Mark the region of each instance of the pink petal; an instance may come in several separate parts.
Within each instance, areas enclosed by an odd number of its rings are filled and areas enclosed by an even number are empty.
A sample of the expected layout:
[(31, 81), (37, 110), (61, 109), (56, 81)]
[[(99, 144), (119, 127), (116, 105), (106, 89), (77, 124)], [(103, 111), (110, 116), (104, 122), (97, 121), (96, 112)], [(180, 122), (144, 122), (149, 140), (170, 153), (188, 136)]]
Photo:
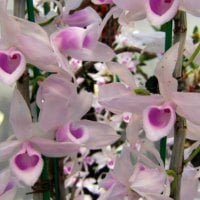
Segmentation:
[(91, 2), (98, 5), (105, 4), (112, 4), (113, 0), (91, 0)]
[(62, 17), (61, 15), (62, 20), (61, 18), (62, 21), (70, 26), (86, 27), (91, 24), (94, 23), (98, 23), (98, 25), (101, 21), (101, 19), (97, 12), (91, 7), (86, 7), (86, 8), (76, 11), (72, 14), (68, 15), (67, 13), (66, 17), (64, 13)]
[(164, 105), (160, 106), (150, 106), (146, 108), (143, 112), (143, 124), (146, 135), (146, 137), (152, 141), (156, 141), (169, 134), (172, 129), (173, 129), (176, 118), (175, 110), (174, 109), (174, 105), (170, 105), (169, 103), (165, 103)]
[(147, 4), (146, 2), (146, 7), (147, 17), (152, 24), (156, 26), (159, 26), (167, 22), (173, 18), (177, 12), (178, 11), (179, 3), (181, 1), (177, 0), (165, 0), (167, 1), (159, 0), (148, 0)]
[(74, 144), (76, 143), (68, 142), (57, 142), (49, 139), (41, 138), (32, 138), (30, 142), (33, 146), (36, 149), (42, 154), (48, 157), (62, 157), (73, 154), (73, 153), (77, 153), (79, 151), (80, 145)]
[(162, 193), (165, 189), (166, 175), (158, 169), (152, 169), (141, 163), (137, 163), (134, 168), (133, 174), (132, 175), (129, 180), (131, 189), (135, 191), (141, 195), (141, 196), (145, 196), (145, 193), (154, 193), (158, 194)]
[(77, 59), (88, 61), (93, 61), (106, 62), (111, 60), (115, 55), (113, 50), (107, 45), (100, 42), (97, 42), (96, 46), (92, 48), (82, 48), (78, 50), (70, 50), (69, 49), (68, 54)]
[(40, 153), (32, 148), (29, 143), (24, 143), (22, 149), (14, 155), (10, 161), (10, 165), (12, 170), (17, 178), (29, 186), (33, 186), (38, 179), (42, 171), (43, 167), (43, 161)]
[(177, 104), (177, 113), (184, 117), (189, 121), (198, 125), (200, 125), (199, 111), (200, 109), (200, 94), (198, 93), (180, 92), (174, 92), (172, 96), (172, 99), (175, 104)]
[(0, 197), (1, 195), (5, 190), (6, 188), (6, 186), (8, 183), (10, 179), (10, 174), (11, 176), (10, 171), (9, 169), (5, 169), (5, 170), (0, 171), (0, 181), (1, 179), (0, 186)]
[(16, 88), (13, 95), (12, 103), (11, 101), (10, 116), (10, 122), (16, 136), (19, 140), (24, 140), (31, 137), (32, 135), (31, 127), (32, 123), (32, 118), (30, 112), (30, 111), (24, 99), (20, 93)]
[[(39, 123), (42, 129), (46, 131), (58, 128), (63, 125), (69, 121), (77, 120), (81, 118), (90, 108), (92, 104), (92, 95), (82, 90), (78, 95), (77, 92), (76, 85), (68, 81), (65, 76), (59, 75), (52, 75), (46, 79), (40, 86), (37, 96), (37, 103), (41, 110), (39, 117)], [(76, 109), (79, 108), (79, 110)]]
[(139, 135), (143, 125), (142, 124), (142, 120), (141, 115), (133, 114), (132, 118), (128, 124), (128, 125), (126, 129), (126, 135), (127, 139), (131, 145), (137, 144), (136, 143), (138, 140)]
[(114, 183), (116, 184), (113, 184), (111, 188), (105, 193), (104, 193), (97, 199), (100, 200), (121, 200), (125, 198), (123, 197), (126, 197), (128, 193), (128, 191), (126, 187), (119, 183)]
[(119, 7), (125, 10), (134, 11), (132, 12), (137, 13), (139, 10), (140, 12), (144, 10), (145, 6), (143, 5), (145, 5), (145, 1), (143, 0), (139, 1), (135, 0), (128, 1), (130, 0), (113, 0), (114, 3)]
[(85, 29), (77, 27), (68, 27), (66, 28), (61, 30), (53, 34), (52, 33), (51, 39), (52, 43), (55, 43), (60, 52), (61, 52), (64, 54), (68, 53), (69, 50), (76, 50), (81, 48), (82, 47), (86, 32)]
[(180, 4), (181, 9), (185, 10), (186, 12), (198, 17), (200, 16), (200, 2), (195, 0), (189, 0), (191, 1), (186, 0), (182, 0)]
[(79, 143), (84, 145), (85, 146), (90, 149), (98, 149), (104, 147), (113, 143), (118, 139), (119, 139), (119, 137), (114, 130), (109, 126), (108, 125), (92, 121), (86, 120), (79, 120), (81, 121), (73, 122), (71, 127), (70, 130), (71, 134), (73, 133), (77, 135), (76, 140), (74, 140), (74, 142), (79, 141)]
[(194, 168), (190, 166), (186, 166), (188, 167), (185, 167), (183, 172), (181, 184), (181, 200), (197, 199), (196, 198), (199, 192), (198, 191), (198, 187), (199, 183), (198, 179), (196, 175), (197, 175), (197, 170)]
[(5, 141), (1, 143), (0, 144), (0, 155), (1, 161), (5, 161), (9, 159), (10, 159), (10, 158), (16, 151), (20, 149), (21, 145), (21, 142), (17, 140), (13, 141)]
[(129, 187), (129, 179), (132, 173), (133, 173), (133, 169), (134, 167), (132, 163), (131, 164), (131, 159), (132, 153), (130, 149), (126, 147), (124, 147), (121, 154), (120, 153), (120, 157), (116, 159), (115, 166), (113, 172), (113, 176), (114, 174), (115, 179), (125, 186)]
[(171, 97), (171, 93), (177, 91), (177, 81), (173, 78), (173, 74), (172, 76), (177, 60), (178, 54), (179, 43), (177, 43), (168, 50), (164, 55), (161, 60), (158, 64), (155, 70), (155, 74), (158, 79), (160, 92), (165, 99), (170, 99)]
[(118, 83), (110, 83), (112, 84), (108, 84), (100, 86), (99, 97), (99, 103), (107, 109), (115, 113), (130, 112), (132, 113), (137, 112), (141, 112), (148, 106), (162, 103), (163, 101), (162, 97), (158, 95), (144, 96), (136, 95), (128, 88), (122, 84)]
[(187, 133), (186, 137), (190, 139), (190, 140), (199, 141), (200, 141), (200, 133), (199, 135), (200, 126), (192, 123), (189, 121), (187, 121)]
[(15, 50), (13, 48), (6, 51), (0, 51), (0, 80), (7, 84), (12, 84), (16, 82), (21, 76), (25, 70), (26, 66), (26, 63), (24, 55), (19, 51)]
[(106, 64), (111, 72), (116, 75), (118, 75), (120, 79), (121, 80), (126, 84), (132, 89), (136, 89), (137, 88), (136, 86), (135, 79), (133, 75), (128, 69), (125, 65), (113, 62), (110, 62), (106, 63)]

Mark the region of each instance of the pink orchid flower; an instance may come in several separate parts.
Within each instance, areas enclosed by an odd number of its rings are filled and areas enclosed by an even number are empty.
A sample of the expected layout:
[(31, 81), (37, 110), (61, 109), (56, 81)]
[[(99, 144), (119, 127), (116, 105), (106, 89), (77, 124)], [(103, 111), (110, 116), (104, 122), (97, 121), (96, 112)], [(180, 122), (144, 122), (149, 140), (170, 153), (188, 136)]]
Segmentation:
[(31, 117), (29, 109), (20, 93), (15, 89), (13, 99), (11, 103), (10, 118), (10, 122), (14, 131), (17, 140), (9, 140), (5, 141), (0, 144), (0, 151), (1, 161), (4, 161), (10, 159), (10, 167), (12, 171), (16, 176), (20, 180), (29, 186), (33, 186), (39, 177), (42, 171), (43, 165), (43, 161), (41, 155), (42, 154), (49, 157), (62, 157), (74, 153), (78, 152), (79, 146), (71, 142), (57, 142), (52, 139), (51, 140), (51, 136), (46, 136), (44, 132), (40, 130), (36, 123), (32, 123)]
[[(131, 199), (139, 199), (140, 197), (144, 197), (149, 200), (152, 199), (161, 199), (170, 200), (167, 187), (169, 187), (167, 175), (165, 174), (163, 169), (158, 165), (157, 165), (144, 156), (133, 152), (133, 151), (126, 147), (124, 147), (120, 156), (116, 161), (116, 164), (112, 172), (108, 173), (105, 179), (102, 181), (101, 186), (108, 191), (100, 196), (99, 200), (103, 200), (116, 199), (118, 200), (126, 198)], [(136, 163), (134, 164), (132, 159), (136, 157)]]
[(178, 47), (178, 43), (171, 48), (171, 49), (166, 52), (160, 62), (159, 62), (155, 71), (155, 74), (158, 79), (159, 83), (159, 87), (161, 95), (154, 95), (146, 96), (134, 95), (130, 88), (134, 88), (133, 82), (130, 78), (132, 74), (127, 75), (127, 70), (125, 75), (124, 69), (120, 68), (115, 69), (116, 73), (120, 74), (121, 78), (123, 73), (123, 80), (130, 87), (127, 87), (120, 83), (114, 83), (102, 86), (101, 85), (100, 91), (100, 95), (99, 100), (102, 105), (110, 110), (115, 113), (124, 112), (128, 112), (140, 114), (143, 112), (143, 127), (145, 131), (147, 138), (153, 141), (156, 141), (163, 137), (168, 135), (173, 129), (176, 117), (176, 112), (180, 115), (185, 117), (188, 120), (196, 124), (200, 124), (199, 118), (197, 117), (199, 112), (200, 106), (200, 93), (177, 92), (177, 82), (172, 76), (173, 71), (176, 64), (177, 59)]
[(64, 55), (67, 55), (73, 57), (77, 59), (88, 61), (108, 61), (112, 59), (115, 55), (113, 51), (110, 47), (105, 44), (98, 42), (98, 40), (100, 36), (101, 29), (98, 23), (95, 23), (90, 25), (85, 28), (77, 27), (70, 27), (64, 28), (52, 34), (51, 37), (52, 46), (54, 47), (55, 51), (60, 52)]
[(199, 9), (200, 10), (200, 3), (194, 0), (190, 1), (184, 0), (143, 0), (139, 1), (135, 0), (130, 1), (128, 0), (113, 0), (113, 3), (117, 5), (120, 8), (124, 10), (123, 14), (127, 19), (132, 20), (140, 20), (145, 18), (146, 16), (148, 20), (149, 20), (151, 24), (158, 26), (159, 26), (167, 22), (173, 18), (176, 14), (179, 8), (180, 9), (185, 10), (190, 13), (196, 16), (200, 15)]
[(45, 81), (41, 82), (38, 91), (36, 99), (37, 104), (40, 108), (39, 121), (40, 126), (44, 131), (57, 130), (61, 126), (63, 126), (67, 122), (79, 120), (84, 114), (88, 112), (91, 106), (92, 102), (92, 94), (85, 91), (81, 91), (80, 93), (77, 93), (77, 89), (76, 85), (69, 81), (70, 79), (63, 74), (55, 74), (49, 76)]
[(84, 146), (90, 149), (97, 149), (110, 144), (117, 140), (119, 137), (111, 127), (105, 124), (100, 123), (87, 120), (80, 120), (83, 115), (89, 110), (92, 104), (92, 94), (82, 91), (78, 95), (76, 85), (68, 81), (65, 76), (58, 74), (49, 76), (40, 86), (37, 96), (37, 103), (41, 110), (39, 117), (39, 124), (45, 131), (56, 130), (56, 138), (58, 142), (65, 142), (70, 141), (77, 145)]
[(15, 196), (16, 192), (16, 179), (15, 181), (13, 177), (11, 177), (11, 173), (9, 169), (5, 169), (0, 172), (0, 181), (1, 179), (0, 188), (0, 199), (5, 200), (13, 200)]
[(0, 18), (1, 30), (2, 40), (5, 43), (2, 46), (4, 51), (10, 48), (16, 48), (16, 50), (21, 51), (26, 59), (27, 62), (32, 64), (36, 66), (42, 70), (52, 72), (56, 72), (60, 69), (57, 67), (56, 56), (50, 44), (49, 38), (46, 32), (37, 24), (23, 19), (8, 15), (6, 9), (7, 1), (1, 0), (0, 7)]

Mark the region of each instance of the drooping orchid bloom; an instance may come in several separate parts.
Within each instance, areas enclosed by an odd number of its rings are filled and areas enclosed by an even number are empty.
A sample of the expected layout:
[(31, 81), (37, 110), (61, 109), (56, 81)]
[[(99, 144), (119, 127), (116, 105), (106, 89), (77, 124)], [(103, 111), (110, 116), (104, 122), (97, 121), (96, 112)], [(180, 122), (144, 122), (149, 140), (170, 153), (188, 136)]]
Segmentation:
[(0, 199), (5, 200), (13, 200), (15, 196), (16, 192), (16, 180), (12, 177), (9, 169), (5, 169), (0, 172)]
[(98, 41), (99, 38), (101, 33), (100, 27), (98, 23), (95, 23), (90, 25), (85, 28), (77, 27), (68, 27), (60, 30), (51, 35), (51, 42), (53, 47), (56, 52), (60, 52), (64, 55), (70, 56), (75, 58), (78, 59), (88, 61), (108, 61), (112, 59), (115, 55), (112, 49), (108, 46)]
[[(57, 66), (56, 56), (50, 44), (49, 38), (46, 32), (37, 24), (23, 19), (8, 15), (6, 10), (7, 0), (0, 0), (0, 16), (1, 32), (2, 40), (3, 44), (0, 44), (0, 48), (5, 51), (8, 51), (6, 54), (10, 51), (7, 49), (14, 48), (17, 50), (15, 51), (20, 51), (24, 56), (26, 58), (26, 62), (32, 64), (36, 66), (42, 70), (52, 72), (56, 72), (60, 70)], [(19, 69), (22, 66), (18, 66)]]
[(159, 83), (159, 87), (161, 95), (153, 95), (148, 96), (138, 95), (133, 94), (133, 90), (129, 89), (133, 87), (133, 79), (131, 85), (131, 74), (125, 76), (124, 70), (118, 68), (116, 72), (122, 77), (123, 73), (123, 81), (130, 87), (127, 87), (120, 83), (115, 83), (104, 85), (100, 87), (100, 94), (99, 101), (102, 105), (110, 110), (115, 113), (128, 112), (140, 114), (143, 112), (143, 127), (145, 131), (147, 138), (153, 141), (156, 141), (163, 137), (168, 135), (173, 129), (176, 117), (176, 112), (180, 115), (185, 117), (188, 120), (196, 124), (200, 124), (199, 118), (197, 117), (199, 112), (200, 106), (200, 93), (177, 92), (177, 82), (172, 76), (175, 65), (176, 65), (178, 49), (178, 43), (171, 48), (171, 49), (166, 52), (160, 62), (159, 62), (155, 71), (155, 74), (158, 79)]
[(0, 153), (1, 161), (5, 161), (10, 159), (10, 167), (12, 171), (16, 176), (20, 180), (28, 186), (32, 186), (36, 182), (40, 175), (42, 171), (43, 166), (43, 162), (41, 154), (51, 157), (62, 157), (74, 153), (78, 152), (79, 146), (71, 142), (57, 142), (50, 138), (52, 137), (48, 135), (41, 131), (36, 123), (32, 123), (32, 121), (29, 109), (20, 93), (15, 89), (13, 99), (11, 103), (10, 118), (10, 122), (17, 140), (9, 140), (5, 141), (0, 144)]
[(56, 138), (58, 142), (65, 142), (69, 141), (81, 146), (84, 146), (90, 149), (96, 149), (110, 144), (117, 140), (119, 137), (111, 127), (105, 124), (100, 123), (87, 120), (80, 120), (83, 115), (87, 113), (90, 108), (92, 104), (92, 95), (82, 90), (78, 95), (76, 85), (67, 80), (65, 76), (58, 74), (49, 76), (40, 86), (37, 96), (37, 103), (41, 110), (39, 117), (39, 123), (42, 128), (46, 131), (50, 131), (52, 130), (56, 131)]
[(45, 81), (41, 82), (37, 93), (36, 102), (40, 109), (39, 120), (40, 127), (45, 131), (56, 130), (61, 126), (63, 126), (66, 122), (78, 120), (86, 113), (88, 112), (91, 106), (92, 102), (92, 94), (85, 91), (81, 91), (80, 93), (77, 93), (77, 89), (76, 85), (69, 81), (70, 79), (63, 74), (55, 74), (49, 76)]
[[(155, 199), (172, 200), (169, 196), (169, 183), (168, 178), (161, 166), (157, 165), (148, 159), (148, 158), (141, 154), (137, 155), (137, 153), (126, 147), (124, 147), (121, 154), (119, 158), (117, 158), (114, 170), (107, 174), (106, 178), (102, 181), (101, 186), (107, 191), (100, 196), (99, 200), (108, 200), (112, 199), (112, 200), (116, 199), (118, 200), (126, 198), (131, 199), (138, 199), (143, 196), (146, 199), (151, 200)], [(137, 159), (133, 161), (133, 158)]]

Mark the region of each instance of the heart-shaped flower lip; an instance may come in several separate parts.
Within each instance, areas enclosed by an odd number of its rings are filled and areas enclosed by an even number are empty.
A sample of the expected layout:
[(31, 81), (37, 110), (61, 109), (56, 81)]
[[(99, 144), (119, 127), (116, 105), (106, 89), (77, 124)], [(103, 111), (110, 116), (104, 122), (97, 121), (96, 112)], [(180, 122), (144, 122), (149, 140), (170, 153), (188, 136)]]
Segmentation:
[(72, 125), (71, 123), (69, 129), (70, 127), (70, 131), (74, 138), (75, 137), (76, 139), (80, 139), (82, 136), (83, 138), (84, 132), (83, 128), (79, 127), (81, 128), (77, 127), (79, 128), (74, 128)]
[(152, 125), (153, 126), (158, 128), (162, 128), (166, 126), (169, 123), (171, 115), (171, 110), (168, 108), (157, 108), (155, 107), (150, 109), (148, 114), (149, 120), (149, 121)]
[(153, 12), (158, 15), (161, 16), (169, 10), (169, 9), (172, 5), (174, 1), (175, 0), (150, 0), (150, 6)]
[(69, 126), (68, 138), (74, 142), (79, 144), (83, 144), (89, 139), (89, 135), (85, 128), (83, 127), (81, 127), (72, 123), (70, 123)]
[(25, 58), (21, 52), (13, 48), (12, 48), (5, 51), (0, 51), (0, 80), (1, 80), (7, 84), (12, 84), (20, 78), (24, 71), (26, 66), (26, 63)]
[(153, 141), (156, 141), (169, 134), (173, 127), (175, 122), (176, 116), (175, 109), (175, 105), (173, 105), (169, 103), (166, 103), (160, 106), (150, 106), (145, 109), (143, 113), (143, 122), (144, 128), (147, 138)]
[(12, 53), (14, 54), (9, 55), (5, 53), (1, 52), (0, 53), (0, 68), (6, 72), (6, 73), (11, 74), (16, 70), (19, 65), (21, 61), (21, 55), (17, 52)]
[(19, 169), (22, 170), (28, 170), (30, 168), (34, 167), (38, 164), (39, 160), (39, 156), (37, 155), (28, 155), (28, 154), (26, 151), (25, 153), (17, 155), (15, 159), (15, 162)]

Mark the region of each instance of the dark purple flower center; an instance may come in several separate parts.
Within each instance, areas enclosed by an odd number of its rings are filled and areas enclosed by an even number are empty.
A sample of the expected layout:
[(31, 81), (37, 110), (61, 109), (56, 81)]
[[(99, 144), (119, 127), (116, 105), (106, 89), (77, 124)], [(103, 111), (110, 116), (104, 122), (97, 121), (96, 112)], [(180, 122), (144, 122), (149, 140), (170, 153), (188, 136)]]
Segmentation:
[(171, 110), (169, 108), (161, 109), (156, 108), (152, 108), (149, 113), (149, 120), (152, 125), (156, 127), (161, 128), (165, 127), (168, 123), (170, 119), (171, 115)]
[(150, 6), (153, 12), (158, 15), (161, 16), (167, 12), (168, 10), (172, 5), (174, 1), (175, 0), (149, 0), (150, 2)]
[(84, 134), (84, 130), (81, 128), (76, 128), (72, 127), (71, 123), (69, 129), (71, 133), (76, 139), (80, 139)]
[(39, 161), (39, 157), (40, 156), (36, 155), (29, 156), (26, 151), (25, 153), (17, 155), (15, 159), (15, 161), (16, 165), (20, 168), (18, 169), (25, 170), (26, 170), (35, 166), (36, 166)]
[(20, 54), (15, 53), (14, 55), (10, 56), (4, 53), (0, 53), (0, 68), (6, 72), (6, 73), (11, 74), (16, 70), (19, 65), (21, 61), (21, 57)]

